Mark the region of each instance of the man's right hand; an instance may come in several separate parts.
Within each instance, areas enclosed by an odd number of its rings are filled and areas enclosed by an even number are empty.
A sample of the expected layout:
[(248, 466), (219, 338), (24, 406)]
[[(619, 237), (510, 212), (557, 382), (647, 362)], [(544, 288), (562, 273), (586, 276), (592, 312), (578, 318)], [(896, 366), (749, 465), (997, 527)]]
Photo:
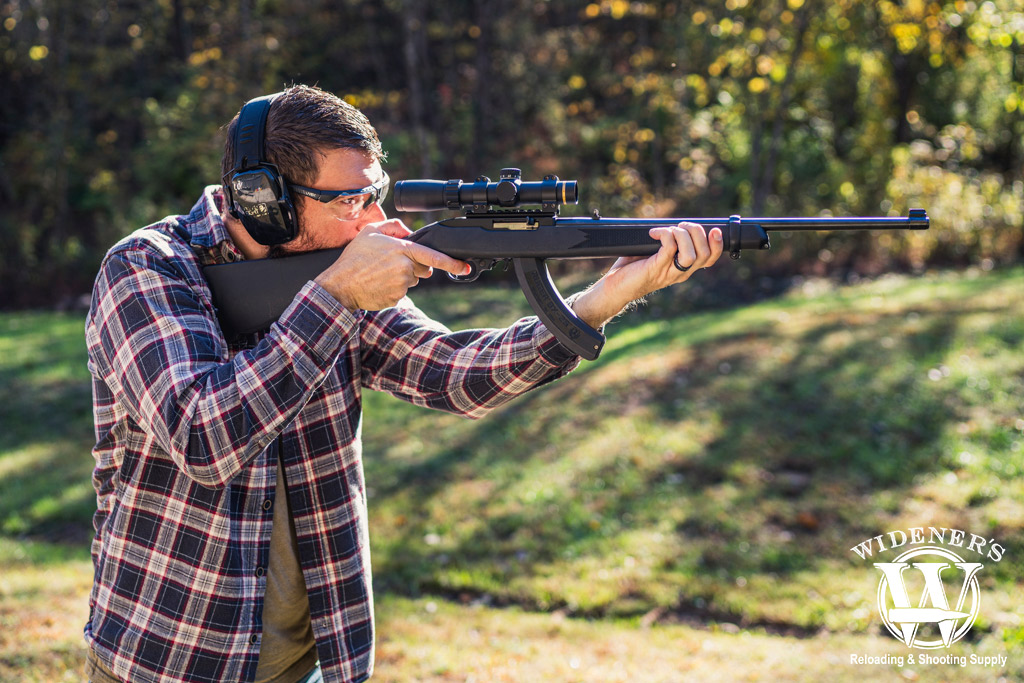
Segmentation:
[(380, 310), (396, 305), (419, 280), (431, 276), (435, 267), (456, 275), (467, 275), (470, 270), (469, 264), (405, 239), (413, 232), (399, 220), (391, 219), (378, 223), (369, 224), (347, 245), (339, 258), (326, 270), (314, 279), (338, 301), (349, 310)]

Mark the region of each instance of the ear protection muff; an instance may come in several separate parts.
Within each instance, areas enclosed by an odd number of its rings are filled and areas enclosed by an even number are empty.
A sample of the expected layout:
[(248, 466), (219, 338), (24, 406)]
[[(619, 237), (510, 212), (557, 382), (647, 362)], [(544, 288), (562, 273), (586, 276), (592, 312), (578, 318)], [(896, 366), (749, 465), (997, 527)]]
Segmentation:
[(270, 246), (288, 242), (296, 238), (298, 225), (296, 212), (285, 182), (276, 166), (265, 159), (265, 136), (266, 122), (271, 104), (281, 93), (251, 99), (241, 108), (234, 135), (235, 168), (222, 178), (231, 215), (240, 221), (252, 238), (261, 245)]

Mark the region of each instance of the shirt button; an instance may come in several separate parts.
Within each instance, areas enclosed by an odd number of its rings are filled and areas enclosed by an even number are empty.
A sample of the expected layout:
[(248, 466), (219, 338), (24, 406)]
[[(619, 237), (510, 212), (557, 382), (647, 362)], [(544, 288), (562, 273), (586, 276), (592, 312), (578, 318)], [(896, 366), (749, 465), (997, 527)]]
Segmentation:
[(272, 505), (272, 500), (270, 499), (266, 499), (268, 500), (265, 500), (262, 506), (263, 510), (268, 511), (271, 509)]
[(255, 574), (257, 578), (259, 578), (263, 577), (265, 573), (265, 569), (262, 567), (257, 567), (255, 571)]
[(254, 645), (258, 643), (259, 639), (259, 638), (258, 634), (252, 634), (249, 640), (250, 644)]

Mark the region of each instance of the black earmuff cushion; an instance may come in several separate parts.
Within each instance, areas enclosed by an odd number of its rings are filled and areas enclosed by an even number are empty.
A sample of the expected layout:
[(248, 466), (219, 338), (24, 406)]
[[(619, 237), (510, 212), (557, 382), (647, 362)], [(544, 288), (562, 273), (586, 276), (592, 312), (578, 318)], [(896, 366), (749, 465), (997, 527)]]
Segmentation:
[(285, 186), (281, 181), (280, 175), (273, 166), (265, 165), (254, 169), (236, 173), (230, 178), (231, 193), (236, 214), (251, 237), (259, 243), (267, 246), (285, 243), (292, 240), (296, 235), (297, 221), (293, 204)]

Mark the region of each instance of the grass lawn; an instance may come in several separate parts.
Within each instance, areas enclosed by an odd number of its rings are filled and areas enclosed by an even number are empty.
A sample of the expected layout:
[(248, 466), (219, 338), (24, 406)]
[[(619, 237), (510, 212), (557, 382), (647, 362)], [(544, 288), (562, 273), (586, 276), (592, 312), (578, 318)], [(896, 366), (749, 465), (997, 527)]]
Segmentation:
[[(810, 281), (787, 295), (740, 308), (683, 311), (667, 294), (654, 295), (647, 309), (611, 325), (604, 355), (557, 383), (475, 422), (414, 408), (380, 394), (365, 394), (364, 437), (378, 614), (377, 680), (495, 681), (760, 680), (988, 680), (1024, 677), (1024, 408), (1024, 269), (937, 273), (918, 278), (888, 277), (846, 288)], [(91, 567), (87, 551), (93, 496), (90, 484), (91, 409), (80, 315), (9, 313), (0, 320), (0, 680), (78, 680)], [(881, 556), (861, 559), (850, 548), (881, 534), (916, 527), (957, 528), (1006, 549), (999, 563), (979, 555), (980, 612), (972, 632), (949, 650), (911, 650), (883, 631), (876, 604)], [(415, 291), (418, 304), (452, 326), (502, 324), (527, 311), (519, 291), (478, 285)], [(898, 664), (909, 654), (1007, 657), (1001, 665)], [(850, 655), (890, 656), (880, 664), (851, 664)]]

